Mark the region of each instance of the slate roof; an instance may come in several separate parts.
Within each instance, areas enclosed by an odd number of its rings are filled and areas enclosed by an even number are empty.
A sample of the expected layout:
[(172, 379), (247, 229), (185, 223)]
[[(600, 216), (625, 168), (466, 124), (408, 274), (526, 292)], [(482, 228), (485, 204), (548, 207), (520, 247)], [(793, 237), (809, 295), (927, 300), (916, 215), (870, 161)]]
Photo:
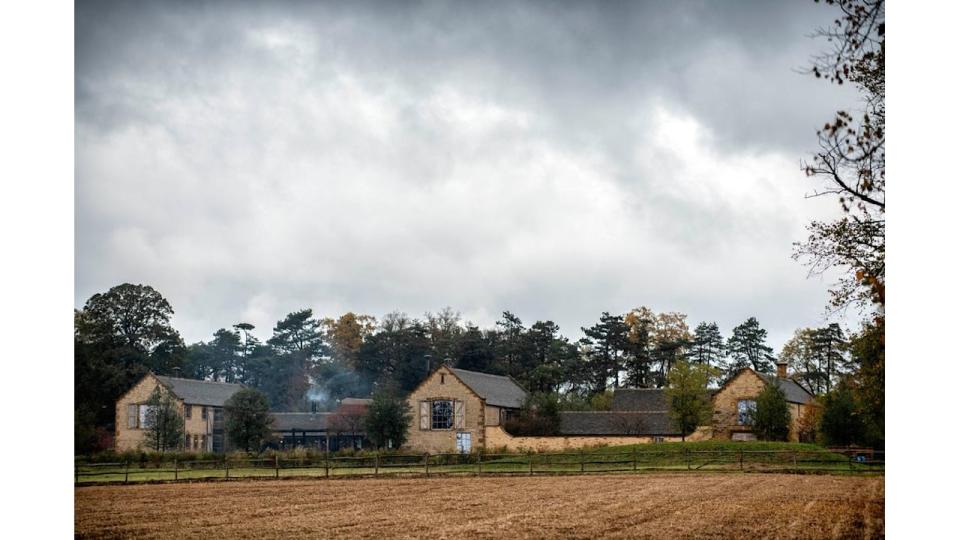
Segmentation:
[(564, 435), (589, 435), (604, 436), (608, 435), (659, 436), (667, 436), (680, 435), (679, 431), (674, 427), (667, 412), (582, 411), (561, 411), (560, 416), (560, 425), (559, 434)]
[(164, 376), (156, 376), (158, 380), (173, 391), (173, 393), (187, 404), (205, 405), (222, 407), (233, 394), (245, 387), (239, 384), (179, 378)]
[(757, 373), (770, 384), (776, 383), (784, 393), (788, 402), (805, 404), (812, 400), (814, 397), (795, 381), (788, 378), (780, 378), (774, 375)]
[(324, 431), (327, 427), (327, 418), (333, 413), (311, 413), (289, 412), (272, 412), (270, 414), (273, 419), (273, 424), (271, 428), (273, 432), (294, 430), (301, 431)]
[(661, 389), (615, 388), (610, 410), (617, 411), (668, 411), (669, 407), (665, 391)]
[(454, 368), (449, 368), (460, 380), (486, 401), (487, 405), (509, 408), (521, 408), (527, 396), (526, 391), (514, 382), (510, 377), (483, 373)]

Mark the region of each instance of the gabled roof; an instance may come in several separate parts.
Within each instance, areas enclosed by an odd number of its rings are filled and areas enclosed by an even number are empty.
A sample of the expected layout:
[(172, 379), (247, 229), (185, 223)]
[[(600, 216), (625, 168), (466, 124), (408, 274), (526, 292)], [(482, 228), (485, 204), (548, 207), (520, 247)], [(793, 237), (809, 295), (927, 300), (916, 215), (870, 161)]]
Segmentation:
[(222, 407), (233, 394), (245, 387), (239, 384), (179, 378), (157, 375), (156, 378), (187, 404), (205, 405)]
[(813, 396), (794, 380), (789, 378), (780, 378), (774, 375), (757, 373), (770, 384), (777, 384), (784, 393), (787, 401), (793, 403), (806, 404), (812, 400)]
[(611, 411), (665, 411), (669, 410), (669, 405), (664, 389), (630, 388), (615, 388), (611, 405)]
[(489, 405), (508, 408), (521, 408), (527, 396), (527, 392), (522, 388), (510, 377), (490, 374), (454, 368), (448, 368), (458, 378)]
[(663, 436), (680, 435), (666, 411), (654, 412), (594, 411), (561, 411), (560, 416), (560, 435), (591, 435), (602, 436), (607, 435), (630, 436)]
[(321, 413), (279, 412), (269, 413), (273, 419), (273, 423), (271, 429), (274, 431), (289, 431), (294, 430), (301, 431), (324, 431), (327, 427), (327, 419), (332, 413), (325, 412)]

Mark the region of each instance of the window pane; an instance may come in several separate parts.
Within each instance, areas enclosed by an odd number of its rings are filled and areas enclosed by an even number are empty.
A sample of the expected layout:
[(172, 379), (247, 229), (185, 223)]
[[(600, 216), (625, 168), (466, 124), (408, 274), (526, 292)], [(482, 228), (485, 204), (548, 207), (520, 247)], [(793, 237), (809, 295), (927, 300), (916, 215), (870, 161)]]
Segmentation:
[(738, 425), (748, 425), (752, 424), (753, 415), (756, 409), (756, 402), (753, 400), (738, 400)]
[(432, 414), (431, 429), (451, 429), (453, 425), (453, 402), (448, 400), (432, 401)]

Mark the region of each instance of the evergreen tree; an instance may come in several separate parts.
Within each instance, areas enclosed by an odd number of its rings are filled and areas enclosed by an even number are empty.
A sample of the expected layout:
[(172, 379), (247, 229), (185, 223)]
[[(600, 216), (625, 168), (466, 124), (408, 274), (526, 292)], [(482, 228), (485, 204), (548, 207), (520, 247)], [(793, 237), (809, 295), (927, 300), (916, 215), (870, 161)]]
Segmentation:
[(373, 400), (363, 419), (363, 425), (368, 437), (378, 449), (387, 447), (398, 448), (406, 442), (410, 423), (412, 419), (412, 415), (409, 405), (405, 399), (393, 396), (385, 392), (378, 392), (373, 395)]
[(495, 349), (496, 345), (496, 337), (493, 333), (481, 331), (477, 326), (469, 324), (458, 341), (454, 357), (456, 366), (463, 369), (485, 372), (490, 372), (496, 359)]
[(761, 328), (756, 318), (750, 317), (747, 321), (734, 328), (732, 334), (727, 343), (727, 349), (730, 362), (727, 367), (728, 376), (743, 368), (750, 367), (758, 372), (765, 373), (772, 372), (774, 368), (772, 350), (765, 342), (767, 334), (766, 330)]
[(715, 322), (710, 323), (702, 322), (695, 329), (688, 357), (692, 361), (712, 367), (719, 367), (722, 361), (724, 352), (724, 341), (720, 333), (718, 324)]
[(259, 451), (263, 443), (270, 435), (270, 427), (272, 419), (269, 413), (269, 403), (265, 394), (255, 389), (245, 388), (235, 393), (225, 402), (226, 422), (226, 431), (229, 438), (236, 448), (244, 450), (248, 452)]
[(861, 443), (864, 438), (865, 426), (862, 417), (859, 413), (856, 397), (852, 387), (842, 382), (831, 391), (823, 396), (824, 407), (820, 422), (820, 432), (826, 444), (833, 446), (845, 446)]
[(621, 316), (615, 316), (603, 311), (599, 322), (591, 327), (582, 329), (590, 346), (591, 353), (588, 362), (594, 393), (601, 392), (605, 390), (611, 377), (615, 388), (619, 386), (620, 374), (623, 368), (623, 354), (629, 347), (627, 336), (629, 329)]
[(499, 366), (498, 370), (503, 374), (518, 378), (527, 367), (529, 349), (525, 334), (526, 330), (520, 319), (509, 311), (504, 311), (501, 319), (495, 323), (498, 329), (497, 350), (497, 362)]
[(816, 359), (818, 376), (816, 385), (817, 393), (825, 391), (829, 393), (837, 377), (844, 372), (847, 364), (844, 354), (847, 344), (841, 328), (836, 322), (825, 327), (816, 329), (812, 336), (812, 355)]
[(791, 419), (789, 408), (784, 392), (776, 384), (767, 384), (764, 389), (756, 398), (756, 408), (753, 414), (753, 430), (758, 439), (770, 441), (784, 441), (788, 438)]

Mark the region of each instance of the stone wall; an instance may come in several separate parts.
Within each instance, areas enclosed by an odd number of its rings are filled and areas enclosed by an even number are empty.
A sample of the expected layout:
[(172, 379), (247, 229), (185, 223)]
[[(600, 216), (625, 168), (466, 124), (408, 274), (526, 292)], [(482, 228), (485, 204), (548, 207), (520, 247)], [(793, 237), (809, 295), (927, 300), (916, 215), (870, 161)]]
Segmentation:
[[(137, 405), (147, 402), (155, 389), (160, 386), (160, 382), (152, 374), (148, 374), (117, 401), (115, 412), (115, 447), (116, 451), (135, 450), (140, 449), (145, 439), (146, 430), (139, 428), (127, 428), (127, 405), (133, 404)], [(185, 406), (182, 400), (178, 400), (178, 412), (184, 419), (184, 426), (185, 434), (190, 436), (191, 444), (184, 449), (191, 451), (209, 451), (212, 447), (213, 406), (206, 406), (208, 413), (207, 418), (203, 419), (203, 405), (192, 405), (191, 418), (185, 418)], [(201, 448), (193, 448), (194, 434)]]
[[(476, 450), (484, 447), (484, 431), (485, 403), (470, 389), (465, 385), (446, 367), (441, 367), (411, 393), (408, 400), (412, 415), (406, 446), (419, 452), (443, 453), (456, 451), (456, 433), (461, 432), (470, 432), (472, 449)], [(462, 430), (457, 428), (442, 430), (420, 429), (420, 401), (441, 400), (442, 399), (461, 401), (464, 405), (463, 417), (464, 421)]]
[[(140, 428), (128, 428), (127, 405), (133, 404), (137, 405), (147, 402), (156, 388), (161, 384), (152, 374), (148, 374), (117, 401), (115, 412), (115, 449), (119, 451), (134, 450), (140, 449), (144, 442), (146, 431)], [(178, 408), (181, 415), (183, 410), (183, 402), (178, 400)]]
[[(734, 433), (752, 433), (751, 427), (737, 424), (738, 410), (738, 401), (744, 399), (755, 399), (765, 387), (766, 381), (757, 374), (751, 370), (743, 370), (714, 396), (714, 411), (713, 416), (714, 438), (728, 440), (732, 439)], [(788, 403), (791, 417), (789, 440), (795, 442), (799, 440), (799, 421), (802, 411), (808, 406), (795, 403)]]
[[(497, 451), (504, 448), (509, 451), (525, 451), (546, 452), (561, 451), (588, 447), (654, 443), (655, 438), (651, 436), (552, 436), (532, 437), (512, 436), (499, 426), (489, 426), (485, 428), (486, 451)], [(702, 426), (686, 438), (687, 442), (711, 439), (712, 431), (710, 426)], [(663, 442), (681, 442), (681, 437), (677, 436), (663, 437)]]

